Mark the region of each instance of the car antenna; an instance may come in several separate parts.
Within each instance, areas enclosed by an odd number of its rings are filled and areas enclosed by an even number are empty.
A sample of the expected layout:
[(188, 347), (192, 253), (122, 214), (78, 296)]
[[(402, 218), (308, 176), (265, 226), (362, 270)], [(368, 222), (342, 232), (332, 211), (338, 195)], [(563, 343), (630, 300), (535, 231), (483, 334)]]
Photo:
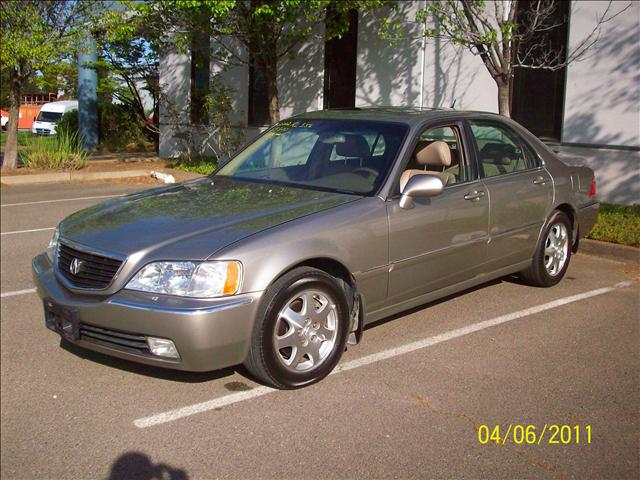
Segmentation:
[(455, 105), (457, 100), (458, 99), (454, 98), (453, 102), (450, 108), (453, 109), (455, 109)]

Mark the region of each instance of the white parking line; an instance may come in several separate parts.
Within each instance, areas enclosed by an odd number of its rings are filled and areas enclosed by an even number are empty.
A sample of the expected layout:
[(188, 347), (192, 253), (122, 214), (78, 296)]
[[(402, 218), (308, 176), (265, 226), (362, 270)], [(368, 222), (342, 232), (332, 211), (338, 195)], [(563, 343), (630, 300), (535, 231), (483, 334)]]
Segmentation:
[(0, 235), (9, 235), (18, 234), (29, 233), (45, 231), (53, 230), (56, 228), (54, 227), (46, 227), (48, 228), (33, 229), (16, 231), (4, 232), (0, 233)]
[[(598, 289), (566, 297), (550, 302), (480, 322), (401, 346), (373, 354), (341, 364), (331, 373), (334, 374), (350, 370), (395, 357), (489, 328), (551, 309), (614, 291), (615, 289), (630, 286), (632, 282), (622, 282), (613, 286)], [(219, 408), (268, 394), (277, 390), (268, 387), (262, 386), (249, 391), (240, 392), (211, 400), (138, 419), (133, 422), (136, 427), (145, 428), (166, 423), (199, 413)]]
[(107, 195), (95, 196), (79, 197), (59, 199), (45, 200), (40, 201), (26, 202), (7, 204), (0, 205), (0, 207), (9, 207), (30, 205), (62, 202), (77, 201), (97, 199), (111, 198), (125, 195), (127, 194), (119, 194), (117, 195)]
[(36, 288), (31, 288), (33, 289), (28, 289), (16, 291), (12, 291), (3, 293), (0, 294), (0, 298), (4, 298), (21, 295), (32, 293), (36, 292)]

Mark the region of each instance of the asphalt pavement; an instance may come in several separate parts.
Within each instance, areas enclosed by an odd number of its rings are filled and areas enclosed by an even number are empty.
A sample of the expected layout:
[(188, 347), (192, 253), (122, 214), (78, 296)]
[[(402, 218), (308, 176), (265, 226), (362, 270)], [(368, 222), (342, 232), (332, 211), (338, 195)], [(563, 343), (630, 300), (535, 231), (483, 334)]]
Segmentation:
[[(68, 214), (114, 196), (144, 188), (128, 185), (70, 184), (5, 188), (1, 189), (1, 383), (0, 476), (4, 479), (76, 479), (356, 478), (639, 478), (640, 367), (640, 273), (637, 266), (581, 254), (574, 256), (564, 281), (550, 289), (530, 288), (512, 278), (502, 279), (385, 320), (366, 329), (363, 344), (348, 348), (337, 372), (316, 385), (297, 391), (275, 391), (254, 383), (241, 367), (208, 373), (192, 374), (143, 366), (63, 345), (58, 336), (44, 327), (41, 302), (32, 289), (30, 259), (45, 248), (57, 223)], [(500, 439), (487, 440), (482, 434), (495, 431), (498, 425)], [(526, 445), (526, 426), (536, 437)]]

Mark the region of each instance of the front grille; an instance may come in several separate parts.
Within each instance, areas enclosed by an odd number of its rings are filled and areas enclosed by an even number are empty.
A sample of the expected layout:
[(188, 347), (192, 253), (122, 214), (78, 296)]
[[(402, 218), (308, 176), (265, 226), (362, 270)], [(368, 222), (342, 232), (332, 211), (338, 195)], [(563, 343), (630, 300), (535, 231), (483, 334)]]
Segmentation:
[(50, 131), (45, 129), (40, 128), (36, 128), (36, 133), (40, 135), (49, 135), (50, 133)]
[[(72, 285), (79, 288), (100, 289), (106, 288), (112, 281), (122, 264), (121, 260), (107, 257), (90, 253), (76, 249), (59, 242), (58, 251), (58, 270)], [(80, 264), (79, 268), (75, 274), (71, 269), (72, 263), (76, 258)]]
[(80, 339), (89, 342), (112, 348), (117, 350), (144, 355), (152, 355), (149, 349), (145, 336), (107, 329), (91, 325), (81, 322), (79, 330)]

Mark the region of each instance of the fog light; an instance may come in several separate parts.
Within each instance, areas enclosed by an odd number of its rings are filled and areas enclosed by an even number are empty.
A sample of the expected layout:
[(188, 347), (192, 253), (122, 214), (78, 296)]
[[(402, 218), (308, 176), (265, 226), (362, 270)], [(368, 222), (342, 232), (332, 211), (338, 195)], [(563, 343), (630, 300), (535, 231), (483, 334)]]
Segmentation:
[(152, 354), (159, 356), (172, 358), (179, 359), (180, 357), (173, 341), (166, 339), (151, 337), (147, 337), (147, 342), (150, 350)]

